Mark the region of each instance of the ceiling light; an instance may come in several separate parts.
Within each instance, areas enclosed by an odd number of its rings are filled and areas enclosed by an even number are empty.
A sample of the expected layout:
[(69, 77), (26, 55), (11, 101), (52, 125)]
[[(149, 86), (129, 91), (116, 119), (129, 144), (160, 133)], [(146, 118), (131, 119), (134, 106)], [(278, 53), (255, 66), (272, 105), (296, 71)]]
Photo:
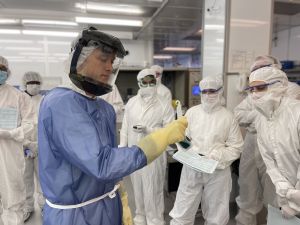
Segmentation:
[(18, 19), (0, 19), (0, 24), (16, 24), (20, 22), (20, 20)]
[(155, 55), (154, 54), (153, 59), (170, 59), (173, 57), (170, 55)]
[(46, 53), (42, 53), (32, 52), (20, 52), (19, 55), (28, 56), (45, 56)]
[(0, 29), (0, 34), (21, 34), (21, 31), (20, 30), (12, 29)]
[(68, 21), (62, 21), (46, 20), (41, 20), (27, 19), (23, 19), (22, 22), (22, 24), (33, 24), (50, 25), (56, 25), (73, 26), (77, 26), (78, 24), (74, 22)]
[(135, 15), (143, 14), (144, 12), (140, 7), (128, 5), (112, 4), (104, 4), (93, 2), (89, 2), (85, 4), (77, 3), (76, 2), (75, 7), (90, 11), (97, 11), (108, 12), (126, 14), (137, 14)]
[(20, 51), (25, 51), (23, 50), (28, 51), (40, 51), (44, 50), (42, 48), (30, 47), (5, 47), (4, 50)]
[(54, 31), (50, 31), (34, 30), (23, 30), (22, 33), (26, 35), (33, 35), (50, 36), (67, 37), (74, 37), (78, 36), (78, 33), (76, 32), (70, 32)]
[(217, 30), (224, 29), (224, 25), (209, 24), (207, 24), (206, 26), (205, 24), (205, 29), (208, 30)]
[(195, 50), (195, 48), (189, 47), (166, 47), (162, 50), (167, 51), (171, 51), (186, 52), (190, 52)]
[(14, 40), (4, 39), (0, 39), (0, 43), (3, 44), (3, 43), (8, 44), (6, 43), (19, 44), (33, 44), (33, 41), (29, 40)]
[(11, 59), (9, 60), (10, 64), (12, 62), (33, 62), (33, 60), (27, 59)]
[(99, 18), (81, 17), (76, 17), (76, 22), (80, 23), (95, 24), (110, 25), (127, 26), (136, 26), (138, 27), (143, 26), (143, 22), (140, 20), (133, 20), (117, 19)]

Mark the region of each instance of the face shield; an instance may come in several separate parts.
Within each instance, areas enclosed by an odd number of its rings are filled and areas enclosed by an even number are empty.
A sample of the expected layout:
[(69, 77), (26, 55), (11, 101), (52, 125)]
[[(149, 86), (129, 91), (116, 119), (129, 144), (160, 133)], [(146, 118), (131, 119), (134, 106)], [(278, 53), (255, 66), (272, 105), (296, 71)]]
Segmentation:
[(74, 47), (71, 56), (70, 71), (69, 76), (72, 82), (79, 88), (90, 94), (98, 96), (103, 95), (110, 92), (116, 80), (122, 60), (126, 54), (126, 52), (120, 40), (115, 37), (92, 28), (82, 31), (82, 36), (74, 43)]

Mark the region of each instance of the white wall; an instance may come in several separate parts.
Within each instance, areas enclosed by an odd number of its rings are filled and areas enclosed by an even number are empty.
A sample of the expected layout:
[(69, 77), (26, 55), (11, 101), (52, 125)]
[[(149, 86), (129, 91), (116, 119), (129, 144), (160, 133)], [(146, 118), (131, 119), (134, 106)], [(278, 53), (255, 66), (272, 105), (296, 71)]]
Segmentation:
[(230, 19), (229, 42), (227, 60), (228, 58), (226, 82), (226, 92), (227, 108), (233, 110), (236, 105), (241, 101), (242, 97), (237, 90), (237, 86), (240, 74), (242, 74), (246, 71), (249, 71), (249, 68), (255, 57), (262, 54), (269, 54), (270, 50), (271, 32), (273, 8), (272, 6), (273, 2), (272, 0), (232, 0), (231, 3)]
[(219, 1), (211, 0), (205, 0), (204, 7), (204, 22), (203, 31), (202, 54), (202, 77), (214, 75), (214, 76), (223, 74), (224, 44), (225, 32), (226, 26), (225, 28), (226, 20), (225, 16), (226, 12), (226, 1), (224, 0)]
[[(7, 57), (12, 74), (8, 81), (9, 84), (20, 86), (23, 74), (28, 71), (35, 71), (40, 73), (44, 77), (45, 83), (44, 88), (58, 85), (68, 83), (69, 79), (65, 72), (65, 62), (68, 57), (70, 50), (71, 43), (74, 38), (58, 37), (28, 36), (19, 34), (15, 35), (9, 35), (1, 34), (0, 41), (0, 54)], [(131, 53), (127, 56), (126, 56), (123, 62), (124, 66), (143, 66), (152, 64), (153, 50), (153, 45), (152, 41), (122, 40), (126, 49)]]

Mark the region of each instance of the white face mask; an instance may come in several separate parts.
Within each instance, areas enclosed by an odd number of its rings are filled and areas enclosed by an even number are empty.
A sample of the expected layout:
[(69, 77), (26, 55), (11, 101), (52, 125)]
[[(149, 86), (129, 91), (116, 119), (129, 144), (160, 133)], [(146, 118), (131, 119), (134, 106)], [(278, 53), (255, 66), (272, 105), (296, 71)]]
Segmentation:
[(38, 84), (28, 84), (27, 86), (26, 84), (27, 91), (30, 95), (34, 96), (38, 94), (39, 94), (40, 90), (40, 85)]
[(251, 96), (254, 101), (259, 99), (264, 96), (267, 92), (253, 92), (252, 91)]
[(157, 87), (155, 86), (149, 87), (151, 86), (146, 86), (148, 87), (141, 87), (140, 90), (140, 94), (143, 99), (147, 102), (150, 100), (155, 96), (157, 91)]
[(201, 94), (202, 108), (203, 106), (204, 111), (208, 112), (209, 113), (218, 108), (218, 106), (221, 106), (221, 102), (220, 100), (219, 93), (215, 93), (213, 94)]
[(268, 118), (270, 118), (275, 109), (277, 108), (280, 102), (281, 98), (281, 96), (277, 96), (277, 95), (271, 92), (262, 92), (260, 93), (265, 93), (258, 98), (255, 99), (252, 95), (254, 105), (257, 110)]

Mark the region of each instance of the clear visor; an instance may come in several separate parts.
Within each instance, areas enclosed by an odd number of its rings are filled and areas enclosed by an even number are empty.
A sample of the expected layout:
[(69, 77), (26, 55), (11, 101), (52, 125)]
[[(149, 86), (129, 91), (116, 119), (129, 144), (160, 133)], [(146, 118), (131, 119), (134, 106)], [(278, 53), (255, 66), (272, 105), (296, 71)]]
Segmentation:
[(93, 79), (97, 81), (108, 85), (113, 86), (117, 78), (118, 73), (123, 59), (116, 56), (117, 55), (114, 49), (106, 45), (97, 42), (91, 41), (87, 47), (83, 47), (77, 63), (77, 72), (82, 75)]

